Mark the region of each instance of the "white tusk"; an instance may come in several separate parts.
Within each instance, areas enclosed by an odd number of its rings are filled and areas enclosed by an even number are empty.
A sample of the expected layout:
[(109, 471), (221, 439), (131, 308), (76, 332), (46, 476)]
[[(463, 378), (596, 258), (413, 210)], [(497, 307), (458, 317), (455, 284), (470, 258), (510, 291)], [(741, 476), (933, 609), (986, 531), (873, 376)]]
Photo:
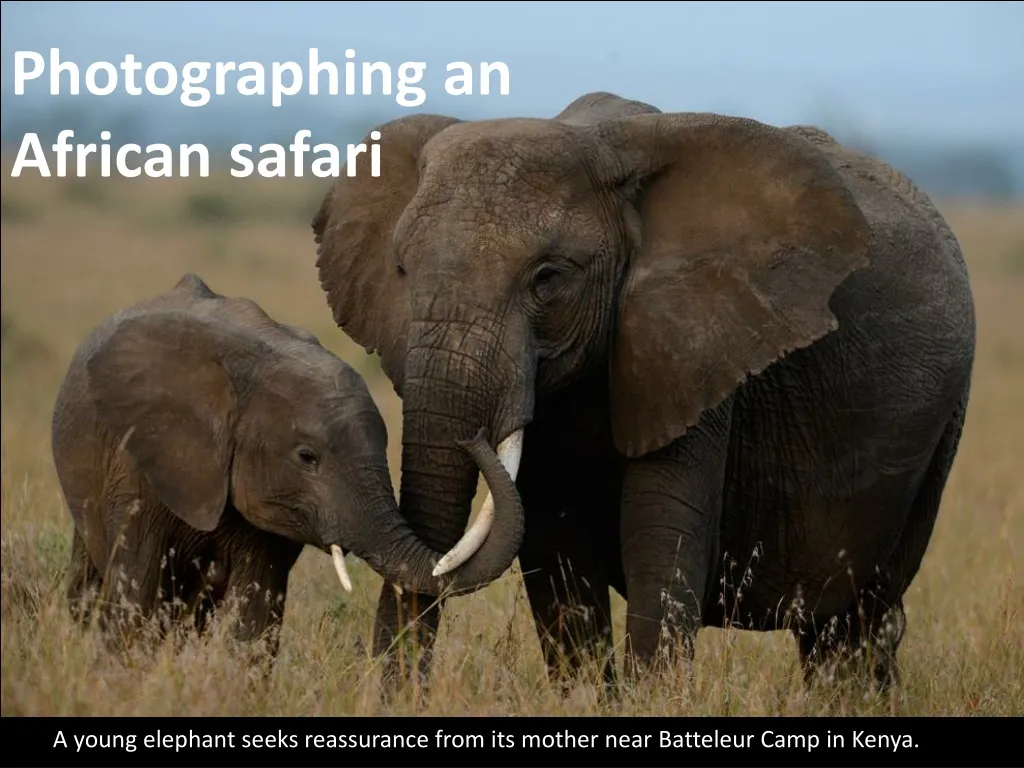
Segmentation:
[[(433, 577), (439, 577), (457, 568), (475, 554), (489, 534), (494, 518), (494, 500), (490, 491), (475, 521), (455, 546), (439, 560), (432, 573)], [(516, 480), (522, 454), (523, 440), (523, 430), (518, 430), (503, 441), (497, 448), (497, 455), (513, 482)]]
[(330, 548), (334, 567), (340, 582), (344, 590), (348, 592), (352, 592), (352, 585), (347, 571), (343, 552), (340, 546), (333, 544)]

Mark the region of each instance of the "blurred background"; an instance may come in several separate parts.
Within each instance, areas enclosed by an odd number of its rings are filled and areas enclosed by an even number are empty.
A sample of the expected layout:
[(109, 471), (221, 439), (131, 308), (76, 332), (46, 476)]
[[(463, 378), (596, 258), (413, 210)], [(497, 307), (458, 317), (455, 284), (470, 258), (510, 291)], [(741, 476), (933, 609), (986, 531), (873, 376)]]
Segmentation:
[[(1024, 45), (1024, 3), (1007, 2), (462, 2), (287, 2), (3, 3), (3, 143), (17, 145), (27, 130), (49, 136), (66, 127), (93, 141), (104, 128), (120, 141), (202, 142), (225, 151), (236, 142), (287, 144), (298, 129), (310, 128), (314, 140), (342, 144), (359, 139), (370, 125), (407, 111), (388, 96), (292, 96), (281, 109), (269, 106), (269, 98), (225, 95), (200, 108), (183, 107), (174, 96), (126, 95), (49, 97), (45, 77), (30, 83), (25, 95), (13, 99), (13, 51), (60, 49), (62, 57), (85, 67), (94, 60), (118, 62), (129, 51), (145, 64), (161, 59), (179, 65), (191, 60), (306, 61), (308, 47), (319, 47), (321, 58), (342, 62), (345, 48), (354, 48), (358, 61), (426, 61), (427, 102), (413, 111), (443, 112), (466, 118), (497, 116), (552, 116), (580, 93), (604, 89), (654, 104), (665, 111), (714, 111), (749, 116), (775, 125), (811, 121), (894, 162), (931, 193), (1006, 198), (1024, 195)], [(446, 62), (505, 61), (512, 75), (509, 96), (448, 96), (443, 89)]]
[[(356, 142), (376, 123), (412, 112), (440, 112), (467, 119), (509, 116), (552, 116), (583, 93), (604, 89), (672, 111), (716, 111), (777, 124), (813, 123), (892, 163), (933, 196), (964, 248), (978, 309), (978, 349), (966, 430), (925, 562), (907, 597), (908, 633), (901, 650), (907, 687), (890, 704), (803, 690), (791, 636), (705, 630), (698, 645), (697, 688), (627, 702), (624, 714), (1020, 714), (1024, 706), (1024, 664), (1024, 477), (1024, 339), (1024, 2), (602, 2), (120, 2), (3, 2), (0, 143), (2, 147), (2, 463), (2, 619), (1, 714), (254, 715), (378, 714), (374, 665), (366, 656), (380, 579), (359, 561), (350, 565), (355, 592), (340, 596), (329, 558), (307, 549), (291, 577), (280, 674), (262, 688), (248, 685), (247, 670), (209, 644), (114, 663), (70, 625), (63, 599), (71, 526), (53, 471), (48, 435), (56, 391), (77, 345), (98, 322), (121, 307), (170, 288), (187, 271), (197, 272), (219, 293), (252, 298), (277, 320), (304, 326), (365, 375), (388, 425), (392, 476), (400, 473), (401, 404), (377, 364), (335, 326), (318, 282), (310, 222), (331, 180), (232, 178), (225, 171), (232, 144), (290, 143), (298, 129), (312, 130), (311, 144)], [(180, 68), (190, 61), (307, 61), (309, 47), (338, 64), (352, 48), (358, 61), (426, 61), (427, 102), (413, 109), (399, 107), (394, 96), (291, 96), (277, 109), (268, 97), (216, 96), (203, 108), (183, 107), (177, 95), (49, 96), (48, 73), (14, 96), (14, 52), (55, 48), (83, 72), (92, 61), (167, 61)], [(517, 567), (484, 591), (450, 602), (437, 646), (431, 714), (591, 714), (604, 711), (589, 688), (564, 700), (549, 687)], [(40, 177), (34, 169), (12, 179), (12, 163), (25, 132), (38, 132), (45, 147), (69, 127), (83, 143), (111, 130), (111, 143), (205, 143), (215, 164), (210, 178)], [(450, 97), (443, 90), (450, 61), (507, 63), (510, 95)], [(425, 711), (412, 698), (392, 704), (391, 714)], [(621, 642), (625, 607), (614, 595), (616, 640)]]

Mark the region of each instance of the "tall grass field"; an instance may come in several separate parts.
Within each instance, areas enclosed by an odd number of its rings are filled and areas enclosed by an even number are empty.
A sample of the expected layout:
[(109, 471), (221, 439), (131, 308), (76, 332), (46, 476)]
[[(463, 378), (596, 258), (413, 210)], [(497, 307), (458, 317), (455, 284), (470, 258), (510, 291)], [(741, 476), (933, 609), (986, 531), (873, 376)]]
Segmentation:
[[(647, 690), (626, 690), (618, 704), (601, 701), (594, 686), (579, 685), (565, 696), (549, 685), (518, 565), (484, 591), (449, 601), (437, 646), (430, 697), (403, 695), (387, 706), (378, 697), (378, 669), (368, 650), (380, 578), (358, 560), (350, 565), (355, 591), (342, 593), (327, 555), (306, 549), (292, 574), (280, 654), (269, 676), (258, 675), (220, 631), (147, 650), (112, 655), (94, 634), (72, 623), (63, 597), (72, 524), (59, 490), (51, 456), (50, 419), (56, 391), (75, 347), (101, 318), (130, 303), (168, 289), (187, 271), (197, 272), (220, 294), (250, 296), (281, 322), (303, 325), (365, 376), (389, 427), (390, 465), (397, 488), (400, 473), (401, 405), (376, 363), (335, 326), (318, 283), (310, 221), (328, 180), (49, 178), (10, 178), (6, 162), (2, 201), (2, 672), (2, 715), (567, 715), (600, 714), (649, 715), (1018, 715), (1024, 712), (1024, 207), (938, 201), (966, 252), (978, 311), (978, 349), (966, 429), (925, 561), (906, 598), (908, 630), (900, 651), (903, 683), (891, 696), (871, 697), (855, 684), (804, 688), (794, 639), (787, 633), (702, 630), (691, 683), (683, 673)], [(615, 596), (616, 639), (621, 646), (625, 604)]]

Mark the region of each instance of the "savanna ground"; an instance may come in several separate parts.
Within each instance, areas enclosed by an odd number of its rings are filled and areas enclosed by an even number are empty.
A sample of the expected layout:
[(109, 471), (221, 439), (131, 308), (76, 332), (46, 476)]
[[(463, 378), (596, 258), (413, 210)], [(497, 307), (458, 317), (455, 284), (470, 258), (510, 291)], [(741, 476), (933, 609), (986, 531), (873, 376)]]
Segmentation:
[[(98, 321), (120, 307), (173, 286), (183, 272), (196, 271), (219, 293), (251, 296), (278, 320), (305, 325), (365, 375), (389, 426), (391, 467), (397, 488), (401, 437), (401, 405), (375, 363), (334, 326), (317, 280), (310, 219), (328, 182), (321, 180), (36, 178), (10, 179), (10, 161), (4, 163), (2, 214), (2, 715), (242, 715), (443, 714), (447, 715), (702, 714), (841, 714), (1012, 715), (1024, 712), (1024, 366), (1024, 207), (988, 207), (967, 203), (942, 205), (968, 256), (978, 308), (979, 342), (968, 423), (927, 557), (907, 597), (908, 631), (900, 652), (904, 684), (896, 697), (868, 699), (854, 686), (806, 691), (800, 682), (795, 644), (789, 634), (704, 630), (699, 637), (694, 682), (641, 695), (626, 693), (620, 708), (606, 708), (585, 685), (563, 700), (548, 685), (518, 567), (484, 591), (449, 602), (435, 660), (432, 695), (424, 706), (411, 695), (384, 710), (377, 697), (377, 669), (367, 653), (380, 578), (357, 560), (350, 566), (356, 589), (341, 593), (328, 556), (306, 549), (292, 576), (279, 664), (269, 679), (255, 679), (220, 632), (173, 649), (114, 657), (70, 621), (63, 596), (71, 528), (51, 462), (49, 426), (55, 393), (75, 346)], [(613, 596), (618, 643), (624, 627), (624, 602)]]

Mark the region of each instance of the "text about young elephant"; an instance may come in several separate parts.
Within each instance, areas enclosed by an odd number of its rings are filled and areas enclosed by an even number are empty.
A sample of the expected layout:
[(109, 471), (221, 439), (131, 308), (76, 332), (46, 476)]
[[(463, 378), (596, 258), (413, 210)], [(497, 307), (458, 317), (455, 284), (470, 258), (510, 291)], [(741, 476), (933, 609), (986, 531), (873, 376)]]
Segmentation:
[(488, 733), (469, 733), (448, 729), (417, 733), (295, 733), (280, 729), (265, 733), (199, 733), (191, 729), (178, 733), (159, 730), (150, 733), (100, 734), (58, 732), (52, 747), (80, 753), (96, 750), (112, 750), (130, 753), (154, 750), (190, 750), (281, 749), (304, 750), (342, 749), (491, 750), (495, 749), (556, 750), (680, 750), (693, 751), (727, 749), (804, 751), (809, 752), (821, 749), (844, 749), (894, 752), (917, 748), (918, 744), (910, 734), (871, 733), (867, 729), (855, 728), (844, 731), (827, 729), (824, 734), (781, 732), (762, 730), (748, 732), (738, 729), (661, 731), (641, 733), (585, 733), (565, 731), (537, 733), (508, 733), (491, 728)]
[[(321, 59), (319, 49), (310, 47), (306, 61), (274, 61), (267, 65), (258, 61), (191, 61), (179, 66), (166, 61), (144, 63), (128, 52), (120, 62), (96, 61), (84, 66), (61, 57), (59, 48), (50, 48), (48, 55), (30, 50), (14, 51), (14, 97), (42, 91), (50, 96), (89, 94), (104, 97), (114, 94), (176, 98), (185, 108), (200, 108), (227, 94), (268, 99), (272, 109), (288, 105), (288, 99), (304, 93), (314, 97), (393, 96), (398, 107), (415, 108), (425, 104), (428, 95), (423, 83), (428, 63), (421, 61), (390, 62), (361, 60), (354, 49), (347, 49), (341, 62)], [(10, 176), (19, 178), (25, 170), (34, 170), (43, 178), (87, 175), (160, 178), (210, 176), (211, 152), (202, 142), (173, 146), (162, 143), (139, 144), (106, 130), (99, 130), (98, 141), (76, 142), (73, 129), (60, 130), (55, 143), (46, 148), (37, 131), (24, 134)], [(369, 173), (373, 178), (381, 175), (382, 136), (373, 130), (367, 140), (342, 146), (327, 142), (312, 143), (312, 131), (299, 129), (290, 145), (237, 143), (230, 149), (230, 174), (235, 177), (248, 177), (255, 173), (265, 178), (311, 175), (320, 179)], [(445, 67), (444, 91), (451, 96), (507, 96), (510, 92), (510, 69), (503, 61), (481, 62), (451, 61)]]

